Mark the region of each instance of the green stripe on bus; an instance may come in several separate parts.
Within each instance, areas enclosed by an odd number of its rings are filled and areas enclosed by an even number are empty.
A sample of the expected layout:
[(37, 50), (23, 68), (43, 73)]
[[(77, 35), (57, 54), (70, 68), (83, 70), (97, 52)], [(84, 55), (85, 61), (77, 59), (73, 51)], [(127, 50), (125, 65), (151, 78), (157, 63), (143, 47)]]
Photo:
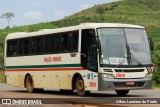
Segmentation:
[(4, 68), (8, 69), (12, 69), (23, 68), (51, 68), (64, 67), (81, 67), (81, 64), (59, 64), (55, 65), (33, 65), (19, 66), (7, 66)]

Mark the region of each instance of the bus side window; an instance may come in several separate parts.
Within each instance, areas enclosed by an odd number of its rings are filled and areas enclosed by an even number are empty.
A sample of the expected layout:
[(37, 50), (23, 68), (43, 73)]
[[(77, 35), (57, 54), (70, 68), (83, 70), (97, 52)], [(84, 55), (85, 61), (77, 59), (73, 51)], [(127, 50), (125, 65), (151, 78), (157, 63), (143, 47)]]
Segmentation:
[(44, 41), (45, 47), (44, 45), (45, 49), (45, 52), (46, 54), (51, 52), (52, 47), (51, 43), (52, 45), (52, 36), (50, 35), (46, 36), (45, 36), (44, 40), (46, 41)]
[(68, 42), (68, 37), (69, 37), (68, 33), (62, 33), (61, 38), (61, 52), (68, 52), (69, 51), (68, 47), (69, 49)]
[(43, 54), (43, 47), (44, 49), (43, 44), (43, 37), (38, 37), (36, 41), (38, 42), (36, 42), (37, 44), (37, 54)]
[(29, 39), (28, 38), (24, 40), (24, 53), (25, 55), (29, 55)]
[(25, 55), (24, 54), (24, 39), (20, 39), (19, 42), (19, 56)]
[(10, 57), (12, 54), (12, 49), (13, 51), (12, 46), (12, 42), (8, 40), (7, 43), (7, 57)]
[(37, 43), (36, 38), (31, 38), (31, 55), (35, 55), (37, 51), (37, 47), (36, 49), (37, 46)]
[(18, 56), (18, 40), (10, 40), (8, 41), (7, 42), (7, 46), (8, 44), (7, 49), (7, 56), (9, 57)]
[(53, 53), (60, 53), (61, 51), (61, 38), (60, 34), (57, 34), (53, 36), (53, 50), (52, 48)]
[(13, 52), (13, 56), (18, 56), (18, 40), (14, 41), (13, 48), (14, 46)]
[(78, 31), (73, 31), (75, 32), (70, 32), (69, 35), (69, 51), (72, 52), (78, 52)]

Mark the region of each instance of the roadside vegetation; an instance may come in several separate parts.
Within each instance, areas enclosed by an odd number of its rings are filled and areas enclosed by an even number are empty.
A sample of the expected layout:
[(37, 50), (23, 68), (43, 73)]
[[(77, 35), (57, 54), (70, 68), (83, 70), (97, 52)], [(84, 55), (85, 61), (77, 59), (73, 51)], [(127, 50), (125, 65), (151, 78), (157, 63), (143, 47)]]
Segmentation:
[(3, 71), (0, 70), (0, 83), (4, 83), (5, 81), (5, 79)]
[[(10, 28), (8, 27), (2, 30), (0, 30), (0, 57), (2, 57), (3, 56), (4, 40), (6, 36), (10, 33), (15, 32), (30, 32), (37, 31), (40, 29), (50, 29), (54, 28), (70, 26), (88, 22), (96, 22), (101, 23), (99, 22), (112, 23), (120, 23), (135, 24), (144, 26), (146, 28), (148, 36), (153, 38), (155, 45), (155, 49), (153, 53), (152, 51), (153, 62), (159, 66), (160, 66), (160, 17), (160, 0), (123, 0), (115, 2), (98, 5), (96, 5), (90, 8), (81, 11), (70, 16), (65, 16), (65, 18), (61, 19), (61, 20), (43, 23), (36, 24), (32, 25), (28, 25)], [(155, 83), (156, 80), (159, 80), (160, 76), (154, 76), (154, 86), (158, 85), (160, 83), (156, 84)], [(158, 68), (157, 71), (156, 73), (160, 70)], [(156, 75), (158, 75), (157, 74), (153, 74)]]

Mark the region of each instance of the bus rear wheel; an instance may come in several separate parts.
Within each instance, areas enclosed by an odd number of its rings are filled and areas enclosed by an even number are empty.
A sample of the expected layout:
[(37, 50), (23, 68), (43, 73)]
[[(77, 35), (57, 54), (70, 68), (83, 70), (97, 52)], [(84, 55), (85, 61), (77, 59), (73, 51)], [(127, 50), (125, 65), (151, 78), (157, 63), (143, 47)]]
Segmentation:
[(26, 84), (25, 82), (27, 90), (29, 93), (33, 93), (34, 92), (39, 93), (43, 92), (43, 89), (39, 88), (34, 88), (34, 83), (31, 75), (28, 75), (26, 78)]
[(116, 90), (116, 93), (120, 96), (124, 96), (128, 94), (129, 90)]
[(78, 95), (83, 96), (87, 95), (91, 92), (89, 91), (85, 91), (85, 87), (83, 79), (81, 76), (78, 76), (76, 80), (76, 90)]
[(27, 90), (30, 94), (31, 93), (35, 91), (34, 86), (33, 80), (31, 75), (28, 75), (26, 78), (26, 84), (25, 82)]

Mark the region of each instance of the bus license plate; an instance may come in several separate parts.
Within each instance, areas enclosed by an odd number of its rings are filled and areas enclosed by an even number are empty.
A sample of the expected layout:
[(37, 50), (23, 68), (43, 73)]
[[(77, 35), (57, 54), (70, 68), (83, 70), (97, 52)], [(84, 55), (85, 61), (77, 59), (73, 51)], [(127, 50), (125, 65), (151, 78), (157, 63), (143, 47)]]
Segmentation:
[(135, 85), (135, 82), (126, 82), (126, 85)]

